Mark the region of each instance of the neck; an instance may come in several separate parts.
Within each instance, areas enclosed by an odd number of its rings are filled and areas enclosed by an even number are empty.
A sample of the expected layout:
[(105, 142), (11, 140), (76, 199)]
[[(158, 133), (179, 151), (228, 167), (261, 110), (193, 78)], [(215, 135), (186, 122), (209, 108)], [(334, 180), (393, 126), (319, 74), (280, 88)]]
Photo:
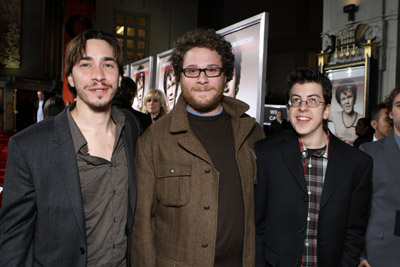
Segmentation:
[(322, 130), (317, 133), (315, 133), (311, 136), (312, 135), (302, 136), (300, 135), (301, 140), (304, 145), (306, 148), (315, 149), (321, 148), (325, 146), (327, 142), (327, 134), (321, 129)]
[(394, 126), (393, 129), (395, 134), (400, 137), (400, 129), (399, 129)]
[(77, 102), (75, 108), (71, 111), (71, 115), (75, 121), (81, 131), (87, 130), (85, 131), (103, 132), (109, 130), (113, 122), (111, 118), (111, 105), (107, 108), (101, 111), (96, 111), (90, 108), (86, 105), (80, 105), (80, 102)]
[(159, 112), (155, 113), (151, 113), (151, 118), (154, 122), (154, 118), (158, 116), (159, 114)]

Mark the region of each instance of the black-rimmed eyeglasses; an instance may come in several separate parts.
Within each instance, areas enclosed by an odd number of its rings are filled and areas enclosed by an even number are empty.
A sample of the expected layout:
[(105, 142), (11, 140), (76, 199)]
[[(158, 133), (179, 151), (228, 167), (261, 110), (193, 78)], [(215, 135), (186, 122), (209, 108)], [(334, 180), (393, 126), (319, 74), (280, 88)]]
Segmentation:
[(183, 69), (183, 73), (186, 77), (193, 78), (197, 78), (200, 76), (201, 72), (204, 72), (207, 77), (217, 77), (221, 75), (222, 73), (222, 68), (214, 67), (210, 68), (202, 68), (204, 69), (196, 68), (187, 68)]
[(313, 108), (319, 107), (321, 103), (322, 104), (326, 102), (321, 102), (318, 98), (312, 97), (311, 97), (306, 100), (302, 100), (301, 98), (297, 97), (293, 97), (288, 101), (288, 105), (291, 107), (296, 107), (300, 106), (302, 102), (305, 102), (308, 107)]

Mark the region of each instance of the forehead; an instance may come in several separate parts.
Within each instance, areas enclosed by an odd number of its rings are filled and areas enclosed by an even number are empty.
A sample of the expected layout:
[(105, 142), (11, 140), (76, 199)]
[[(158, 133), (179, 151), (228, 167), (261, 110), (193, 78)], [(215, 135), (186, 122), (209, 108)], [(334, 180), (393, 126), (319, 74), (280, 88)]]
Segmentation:
[(394, 97), (393, 102), (393, 104), (398, 103), (400, 102), (400, 93), (399, 93)]
[(323, 98), (322, 86), (321, 85), (317, 83), (312, 82), (310, 83), (295, 83), (292, 88), (290, 92), (290, 96), (296, 95), (304, 97), (314, 96), (318, 96), (321, 98)]
[(104, 40), (98, 39), (88, 39), (86, 43), (85, 51), (83, 51), (83, 54), (86, 58), (87, 56), (92, 57), (92, 56), (114, 58), (114, 52), (113, 48), (109, 43)]
[(198, 47), (194, 47), (187, 51), (184, 57), (183, 64), (184, 67), (191, 66), (205, 67), (209, 65), (220, 65), (222, 64), (220, 55), (214, 50), (213, 50), (206, 48)]
[(349, 89), (345, 89), (344, 91), (340, 92), (340, 96), (344, 95), (345, 96), (353, 95), (352, 91), (349, 87)]

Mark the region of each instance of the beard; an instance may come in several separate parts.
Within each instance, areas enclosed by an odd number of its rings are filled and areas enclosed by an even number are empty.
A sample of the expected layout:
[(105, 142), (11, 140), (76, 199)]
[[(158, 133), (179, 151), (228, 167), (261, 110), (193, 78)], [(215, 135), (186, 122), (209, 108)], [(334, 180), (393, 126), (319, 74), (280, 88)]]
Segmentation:
[(212, 94), (212, 98), (196, 98), (194, 94), (194, 90), (204, 89), (202, 88), (193, 87), (189, 89), (183, 88), (182, 89), (182, 93), (183, 97), (189, 106), (193, 108), (196, 112), (203, 113), (207, 113), (212, 111), (216, 109), (221, 103), (223, 96), (223, 88), (219, 89), (215, 87), (211, 88), (209, 93)]
[[(107, 111), (111, 106), (112, 105), (112, 101), (115, 95), (117, 90), (110, 84), (105, 83), (101, 81), (101, 85), (108, 88), (108, 90), (111, 90), (111, 94), (109, 98), (110, 99), (107, 99), (108, 95), (100, 95), (95, 98), (97, 99), (88, 99), (86, 94), (82, 92), (78, 91), (77, 89), (77, 94), (83, 102), (85, 102), (88, 107), (94, 111), (99, 112)], [(92, 86), (96, 86), (96, 83), (95, 83), (91, 85)]]

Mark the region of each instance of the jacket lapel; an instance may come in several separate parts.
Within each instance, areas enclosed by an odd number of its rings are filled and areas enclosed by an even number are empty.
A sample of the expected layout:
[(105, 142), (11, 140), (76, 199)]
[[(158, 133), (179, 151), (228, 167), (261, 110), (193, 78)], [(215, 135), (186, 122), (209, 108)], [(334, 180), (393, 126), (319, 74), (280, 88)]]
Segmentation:
[(70, 200), (71, 205), (79, 227), (82, 237), (86, 240), (86, 233), (84, 219), (83, 203), (77, 165), (75, 152), (73, 142), (68, 123), (66, 110), (59, 115), (54, 119), (55, 127), (55, 137), (53, 141), (54, 150), (53, 154), (60, 176), (62, 179)]
[(381, 156), (387, 164), (389, 166), (388, 173), (390, 172), (391, 173), (391, 177), (393, 177), (395, 183), (400, 189), (400, 153), (397, 145), (395, 140), (394, 139), (393, 133), (385, 139), (382, 145), (382, 149), (380, 151)]
[(298, 136), (292, 132), (288, 135), (283, 137), (283, 143), (281, 146), (281, 150), (282, 156), (288, 169), (298, 184), (305, 193), (307, 193), (307, 191), (302, 163), (300, 148)]
[(325, 175), (324, 185), (322, 194), (321, 199), (320, 209), (322, 209), (332, 195), (341, 179), (346, 176), (347, 171), (343, 167), (340, 163), (344, 161), (343, 155), (343, 151), (339, 148), (343, 145), (348, 145), (346, 144), (342, 144), (340, 140), (335, 137), (331, 132), (330, 134), (330, 141), (328, 153), (328, 164), (327, 169)]

